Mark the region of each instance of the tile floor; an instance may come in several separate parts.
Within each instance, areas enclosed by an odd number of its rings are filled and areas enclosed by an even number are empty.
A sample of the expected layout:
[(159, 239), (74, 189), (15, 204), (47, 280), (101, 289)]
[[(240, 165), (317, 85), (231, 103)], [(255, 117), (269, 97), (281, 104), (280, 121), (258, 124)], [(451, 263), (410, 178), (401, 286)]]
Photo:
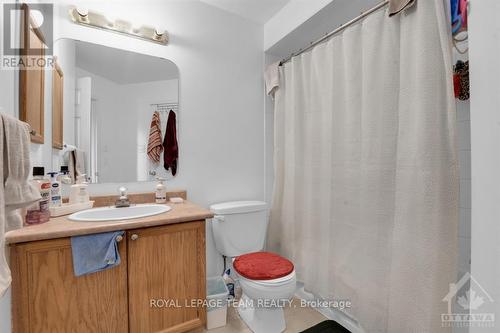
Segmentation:
[[(298, 333), (322, 321), (327, 320), (322, 314), (311, 308), (301, 308), (298, 302), (295, 298), (292, 307), (285, 308), (285, 318), (287, 325), (286, 333)], [(203, 333), (207, 332), (214, 333), (252, 333), (240, 319), (234, 307), (230, 307), (228, 310), (227, 326), (211, 330), (201, 329), (191, 330), (190, 333)], [(297, 307), (293, 307), (294, 304)]]

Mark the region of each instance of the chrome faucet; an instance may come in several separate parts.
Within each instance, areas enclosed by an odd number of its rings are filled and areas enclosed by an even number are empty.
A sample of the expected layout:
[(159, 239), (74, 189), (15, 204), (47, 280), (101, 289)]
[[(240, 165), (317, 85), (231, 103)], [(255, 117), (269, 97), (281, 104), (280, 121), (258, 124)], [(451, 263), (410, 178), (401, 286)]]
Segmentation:
[(127, 188), (126, 188), (122, 186), (122, 187), (119, 188), (120, 197), (116, 200), (115, 205), (115, 207), (118, 208), (128, 207), (130, 206), (130, 202), (127, 196)]

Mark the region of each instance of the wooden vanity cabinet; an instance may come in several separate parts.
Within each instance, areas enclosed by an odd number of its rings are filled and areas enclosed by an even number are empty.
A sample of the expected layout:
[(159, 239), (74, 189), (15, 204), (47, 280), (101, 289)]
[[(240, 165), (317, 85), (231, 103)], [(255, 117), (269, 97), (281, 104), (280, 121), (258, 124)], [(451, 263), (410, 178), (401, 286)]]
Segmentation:
[[(160, 332), (164, 333), (183, 332), (205, 325), (206, 319), (206, 308), (193, 306), (190, 300), (205, 299), (205, 221), (196, 221), (127, 231), (119, 245), (121, 264), (114, 268), (80, 277), (74, 277), (70, 238), (64, 238), (15, 244), (11, 246), (13, 332), (53, 333), (60, 332), (135, 332)], [(176, 300), (176, 306), (166, 300)], [(154, 307), (152, 301), (161, 300)]]
[(127, 332), (128, 328), (127, 315), (127, 268), (123, 263), (127, 262), (126, 242), (120, 242), (119, 247), (122, 264), (114, 268), (100, 272), (79, 277), (75, 277), (73, 269), (71, 243), (70, 238), (61, 238), (52, 240), (40, 241), (17, 244), (11, 247), (12, 293), (13, 332), (49, 332), (53, 333), (82, 332)]
[(204, 222), (191, 222), (179, 224), (127, 231), (128, 245), (129, 318), (130, 333), (161, 332), (183, 332), (204, 325), (206, 318), (206, 312), (204, 308), (193, 307), (191, 300), (205, 299), (205, 227)]

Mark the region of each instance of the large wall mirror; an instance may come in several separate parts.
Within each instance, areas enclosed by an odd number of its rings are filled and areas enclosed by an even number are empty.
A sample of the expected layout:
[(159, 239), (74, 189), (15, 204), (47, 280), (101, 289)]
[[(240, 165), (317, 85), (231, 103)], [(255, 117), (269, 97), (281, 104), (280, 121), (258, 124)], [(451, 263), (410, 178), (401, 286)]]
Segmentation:
[(162, 152), (158, 162), (150, 156), (147, 149), (153, 115), (157, 115), (157, 123), (161, 133), (155, 138), (164, 141), (168, 121), (170, 131), (172, 125), (178, 126), (178, 80), (179, 76), (177, 66), (169, 60), (75, 40), (61, 39), (54, 44), (54, 51), (58, 66), (64, 79), (60, 85), (53, 84), (51, 88), (63, 91), (51, 91), (52, 95), (62, 94), (62, 100), (63, 128), (63, 144), (61, 149), (54, 148), (53, 169), (58, 171), (61, 166), (68, 166), (71, 172), (77, 174), (85, 174), (89, 183), (118, 183), (144, 181), (150, 181), (160, 177), (168, 179), (172, 177), (172, 167), (165, 167)]

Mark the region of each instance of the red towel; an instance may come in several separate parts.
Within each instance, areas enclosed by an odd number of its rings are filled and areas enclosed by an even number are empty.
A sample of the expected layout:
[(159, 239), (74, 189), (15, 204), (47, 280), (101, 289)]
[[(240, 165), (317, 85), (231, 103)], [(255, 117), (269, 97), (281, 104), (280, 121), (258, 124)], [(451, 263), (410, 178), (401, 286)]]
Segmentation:
[(158, 164), (160, 161), (160, 156), (163, 150), (163, 147), (161, 141), (162, 138), (160, 126), (160, 116), (158, 112), (154, 112), (151, 123), (147, 149), (147, 153), (150, 159)]
[(177, 170), (178, 152), (178, 145), (176, 135), (176, 115), (171, 109), (168, 116), (168, 117), (165, 135), (163, 143), (164, 155), (164, 168), (167, 170), (171, 169), (172, 175), (176, 175)]

